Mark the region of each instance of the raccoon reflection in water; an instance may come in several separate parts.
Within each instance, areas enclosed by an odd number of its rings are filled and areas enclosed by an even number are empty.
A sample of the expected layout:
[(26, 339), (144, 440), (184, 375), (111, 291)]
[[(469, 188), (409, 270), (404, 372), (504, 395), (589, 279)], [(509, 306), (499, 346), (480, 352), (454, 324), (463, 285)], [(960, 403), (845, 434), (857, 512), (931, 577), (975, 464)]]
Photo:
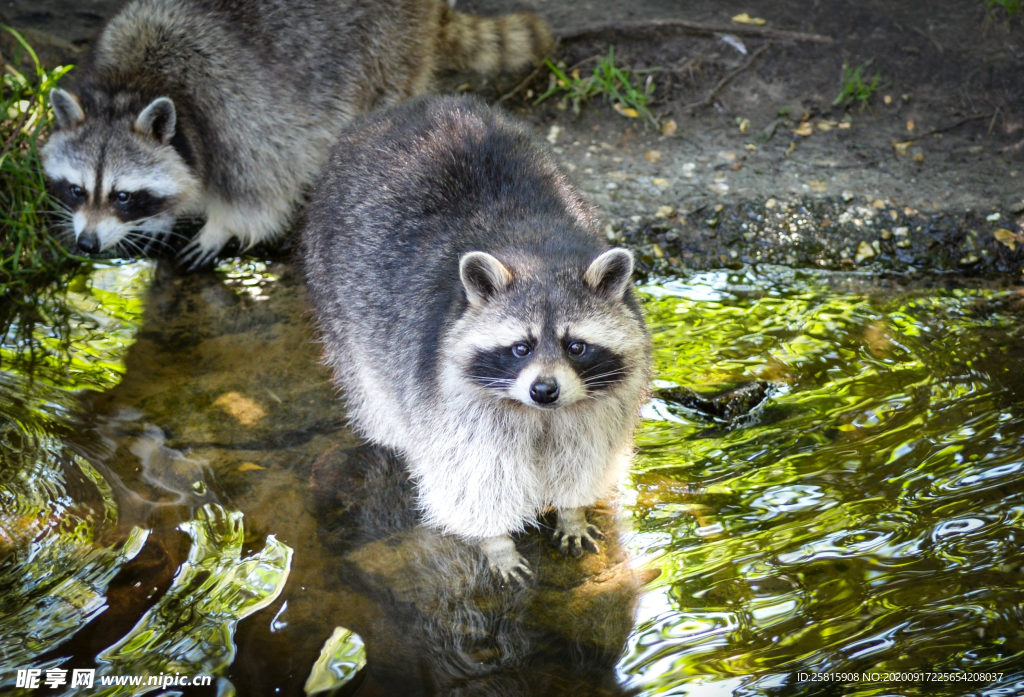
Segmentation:
[[(352, 448), (336, 448), (319, 457), (310, 482), (318, 524), (317, 537), (338, 560), (329, 564), (332, 593), (348, 599), (331, 617), (331, 622), (358, 633), (365, 643), (367, 662), (359, 679), (358, 694), (418, 695), (609, 695), (630, 694), (620, 684), (616, 667), (631, 630), (640, 589), (653, 573), (635, 572), (612, 533), (601, 554), (587, 558), (584, 564), (565, 564), (551, 558), (540, 535), (529, 535), (521, 544), (525, 555), (536, 565), (539, 580), (531, 589), (513, 594), (496, 592), (491, 572), (469, 545), (422, 525), (403, 460), (390, 451), (370, 444)], [(598, 510), (596, 521), (610, 534), (617, 530), (610, 510)]]
[(624, 249), (607, 249), (592, 210), (565, 178), (546, 151), (519, 125), (496, 110), (465, 98), (425, 98), (363, 118), (342, 134), (312, 198), (303, 237), (305, 270), (328, 360), (344, 393), (351, 422), (367, 439), (400, 452), (409, 466), (426, 524), (479, 544), (494, 570), (505, 580), (523, 584), (532, 573), (510, 538), (550, 507), (556, 511), (555, 542), (566, 554), (597, 550), (598, 532), (586, 519), (585, 508), (608, 494), (631, 459), (632, 436), (647, 389), (650, 366), (649, 338), (632, 287), (632, 256)]

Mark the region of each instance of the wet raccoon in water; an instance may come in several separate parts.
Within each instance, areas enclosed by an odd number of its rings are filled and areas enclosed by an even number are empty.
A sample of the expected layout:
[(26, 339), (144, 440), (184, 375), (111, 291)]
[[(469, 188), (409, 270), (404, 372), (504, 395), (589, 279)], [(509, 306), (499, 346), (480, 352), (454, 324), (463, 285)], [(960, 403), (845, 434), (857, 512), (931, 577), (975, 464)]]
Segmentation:
[(546, 154), (518, 124), (472, 100), (429, 97), (370, 116), (344, 131), (313, 194), (303, 237), (305, 269), (330, 365), (346, 399), (351, 422), (365, 437), (402, 453), (417, 484), (419, 502), (428, 523), (464, 538), (480, 541), (493, 567), (507, 578), (522, 581), (529, 571), (509, 537), (549, 507), (557, 511), (556, 541), (565, 552), (596, 551), (597, 529), (587, 523), (584, 508), (608, 494), (632, 453), (632, 435), (647, 388), (650, 358), (649, 339), (631, 286), (632, 256), (623, 249), (607, 249), (592, 212)]
[(311, 185), (339, 131), (355, 116), (430, 90), (440, 69), (472, 70), (487, 73), (520, 69), (543, 57), (553, 45), (546, 23), (529, 13), (483, 18), (453, 11), (441, 0), (133, 0), (104, 29), (74, 91), (56, 89), (50, 94), (58, 127), (43, 150), (44, 167), (54, 193), (65, 206), (79, 247), (90, 254), (123, 244), (129, 251), (170, 233), (176, 217), (204, 215), (207, 222), (183, 254), (196, 266), (208, 261), (234, 236), (246, 247), (281, 234), (306, 188)]

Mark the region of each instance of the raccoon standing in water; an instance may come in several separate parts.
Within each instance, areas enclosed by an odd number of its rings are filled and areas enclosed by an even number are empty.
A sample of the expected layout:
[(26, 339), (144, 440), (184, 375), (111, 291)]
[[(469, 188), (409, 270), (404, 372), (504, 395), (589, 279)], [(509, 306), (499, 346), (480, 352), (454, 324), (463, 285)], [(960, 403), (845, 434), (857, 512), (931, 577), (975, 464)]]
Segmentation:
[(456, 12), (440, 0), (132, 0), (102, 31), (88, 66), (81, 70), (74, 92), (55, 88), (50, 95), (58, 127), (43, 150), (44, 167), (54, 193), (68, 209), (79, 248), (91, 253), (169, 233), (177, 216), (205, 215), (206, 223), (184, 254), (195, 266), (210, 260), (234, 236), (246, 247), (281, 234), (306, 188), (312, 184), (341, 128), (356, 116), (430, 90), (439, 71), (449, 68), (487, 73), (524, 68), (547, 54), (553, 44), (546, 23), (531, 14), (512, 14), (489, 19)]
[(590, 208), (528, 134), (501, 114), (465, 98), (426, 98), (367, 117), (343, 132), (312, 197), (303, 238), (305, 269), (329, 363), (345, 396), (352, 424), (366, 437), (402, 453), (414, 478), (426, 523), (481, 544), (492, 566), (505, 578), (521, 582), (531, 573), (509, 537), (551, 506), (557, 514), (556, 540), (565, 552), (597, 551), (598, 531), (588, 523), (583, 509), (608, 493), (632, 454), (632, 435), (647, 388), (650, 358), (649, 339), (631, 286), (632, 256), (623, 249), (607, 249)]

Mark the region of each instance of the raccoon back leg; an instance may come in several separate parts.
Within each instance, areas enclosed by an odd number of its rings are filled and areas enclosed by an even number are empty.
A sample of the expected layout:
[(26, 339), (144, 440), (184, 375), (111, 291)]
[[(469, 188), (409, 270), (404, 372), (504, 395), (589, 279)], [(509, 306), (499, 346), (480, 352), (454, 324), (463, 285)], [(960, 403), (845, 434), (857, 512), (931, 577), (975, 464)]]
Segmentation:
[(525, 587), (533, 578), (533, 573), (525, 560), (517, 551), (513, 540), (508, 535), (499, 535), (482, 539), (479, 545), (485, 556), (492, 572), (496, 574), (503, 583), (519, 587)]
[(604, 538), (604, 534), (600, 532), (595, 525), (588, 523), (584, 507), (556, 509), (556, 527), (553, 537), (553, 541), (562, 553), (576, 557), (580, 557), (584, 549), (593, 553), (598, 553), (599, 549), (596, 540)]

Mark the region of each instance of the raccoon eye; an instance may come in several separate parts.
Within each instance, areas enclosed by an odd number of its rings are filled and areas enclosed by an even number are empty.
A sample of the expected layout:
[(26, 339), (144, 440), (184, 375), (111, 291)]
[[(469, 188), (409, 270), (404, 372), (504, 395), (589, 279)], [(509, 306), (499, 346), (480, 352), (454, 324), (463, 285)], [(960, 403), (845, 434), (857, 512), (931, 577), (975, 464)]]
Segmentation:
[(530, 346), (528, 344), (520, 342), (513, 345), (512, 350), (513, 355), (520, 358), (524, 357), (530, 354), (531, 350)]
[(567, 346), (568, 353), (573, 356), (580, 356), (585, 352), (586, 348), (586, 343), (579, 341), (574, 341)]
[(131, 198), (131, 193), (126, 191), (116, 192), (115, 197), (117, 202), (123, 204), (128, 202)]
[(85, 198), (85, 193), (82, 187), (77, 185), (70, 185), (69, 190), (72, 196), (76, 198)]

